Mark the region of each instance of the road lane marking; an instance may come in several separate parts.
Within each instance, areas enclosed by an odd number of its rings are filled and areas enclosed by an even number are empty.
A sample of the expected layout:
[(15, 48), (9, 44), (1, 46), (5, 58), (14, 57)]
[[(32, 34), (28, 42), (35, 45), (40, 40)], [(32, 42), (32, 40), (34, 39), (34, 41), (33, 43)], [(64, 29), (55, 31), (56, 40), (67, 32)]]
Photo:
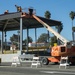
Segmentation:
[(57, 74), (66, 74), (75, 75), (75, 73), (73, 72), (66, 72), (62, 71), (64, 72), (54, 71), (39, 71), (45, 73)]

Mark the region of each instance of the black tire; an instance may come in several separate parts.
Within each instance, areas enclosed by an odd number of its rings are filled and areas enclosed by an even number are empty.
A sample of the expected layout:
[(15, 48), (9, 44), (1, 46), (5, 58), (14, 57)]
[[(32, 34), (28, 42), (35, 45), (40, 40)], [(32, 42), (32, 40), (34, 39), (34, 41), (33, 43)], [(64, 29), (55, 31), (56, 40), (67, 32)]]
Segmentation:
[(75, 65), (75, 62), (71, 62), (71, 65)]
[(60, 64), (57, 62), (55, 62), (55, 64)]
[(42, 61), (43, 66), (44, 65), (48, 65), (49, 64), (49, 60), (47, 58), (43, 58)]

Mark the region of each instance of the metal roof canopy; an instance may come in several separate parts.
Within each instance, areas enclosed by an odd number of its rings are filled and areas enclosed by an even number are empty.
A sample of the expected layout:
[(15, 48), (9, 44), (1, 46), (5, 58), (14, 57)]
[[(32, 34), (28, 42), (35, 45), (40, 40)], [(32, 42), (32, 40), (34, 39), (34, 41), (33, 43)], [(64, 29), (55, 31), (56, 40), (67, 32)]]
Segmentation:
[[(22, 31), (23, 29), (27, 29), (28, 32), (28, 28), (29, 29), (32, 28), (38, 28), (43, 27), (43, 25), (37, 21), (37, 20), (33, 18), (33, 16), (27, 13), (23, 12), (16, 12), (12, 13), (9, 13), (0, 15), (0, 31), (2, 31), (2, 48), (1, 49), (3, 54), (3, 36), (4, 38), (3, 34), (4, 30), (6, 33), (6, 31), (19, 30), (20, 28), (20, 51), (22, 51), (22, 41), (23, 37), (22, 39), (23, 35)], [(56, 21), (54, 20), (48, 19), (38, 16), (36, 17), (38, 17), (43, 21), (49, 25), (51, 26), (55, 26), (58, 25), (56, 26), (62, 25), (60, 21)], [(27, 37), (28, 35), (28, 34), (27, 32)]]
[[(0, 15), (0, 31), (6, 31), (19, 30), (20, 28), (20, 18), (21, 16), (23, 20), (22, 21), (23, 25), (23, 29), (30, 28), (28, 29), (33, 28), (39, 28), (44, 26), (41, 24), (36, 20), (32, 17), (30, 17), (27, 13), (26, 16), (23, 17), (22, 14), (24, 13), (20, 12), (15, 12), (13, 13), (4, 14)], [(57, 24), (57, 26), (61, 25), (61, 22), (60, 21), (52, 20), (53, 19), (48, 19), (38, 16), (40, 19), (51, 26), (56, 26)]]

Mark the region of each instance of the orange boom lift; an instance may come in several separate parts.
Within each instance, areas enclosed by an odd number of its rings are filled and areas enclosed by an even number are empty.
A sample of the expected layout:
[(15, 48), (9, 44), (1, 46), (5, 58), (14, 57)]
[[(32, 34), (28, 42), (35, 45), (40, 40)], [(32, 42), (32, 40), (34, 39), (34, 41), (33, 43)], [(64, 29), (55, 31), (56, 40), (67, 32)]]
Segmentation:
[(45, 58), (42, 59), (43, 64), (48, 65), (49, 62), (59, 63), (60, 61), (61, 56), (68, 56), (69, 57), (69, 61), (72, 63), (74, 63), (75, 61), (74, 57), (75, 59), (75, 45), (73, 44), (62, 36), (57, 32), (54, 30), (47, 24), (40, 19), (36, 16), (33, 14), (32, 14), (35, 19), (43, 25), (46, 29), (57, 37), (57, 39), (58, 39), (64, 44), (61, 45), (53, 46), (51, 52), (51, 57)]

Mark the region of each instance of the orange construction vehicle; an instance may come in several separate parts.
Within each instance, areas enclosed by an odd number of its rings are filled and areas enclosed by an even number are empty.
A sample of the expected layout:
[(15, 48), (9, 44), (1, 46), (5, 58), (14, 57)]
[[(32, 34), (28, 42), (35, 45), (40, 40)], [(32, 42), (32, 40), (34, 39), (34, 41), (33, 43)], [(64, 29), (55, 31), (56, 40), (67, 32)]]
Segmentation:
[(45, 56), (42, 60), (42, 63), (46, 65), (48, 65), (49, 62), (59, 63), (60, 61), (61, 56), (68, 56), (69, 58), (69, 62), (74, 63), (75, 61), (75, 48), (74, 44), (73, 44), (69, 41), (63, 37), (57, 32), (54, 30), (47, 24), (37, 17), (38, 16), (33, 15), (33, 17), (43, 25), (46, 29), (57, 37), (58, 40), (59, 38), (60, 42), (61, 40), (63, 44), (58, 46), (57, 44), (57, 46), (53, 46), (51, 50), (51, 56), (47, 58)]

